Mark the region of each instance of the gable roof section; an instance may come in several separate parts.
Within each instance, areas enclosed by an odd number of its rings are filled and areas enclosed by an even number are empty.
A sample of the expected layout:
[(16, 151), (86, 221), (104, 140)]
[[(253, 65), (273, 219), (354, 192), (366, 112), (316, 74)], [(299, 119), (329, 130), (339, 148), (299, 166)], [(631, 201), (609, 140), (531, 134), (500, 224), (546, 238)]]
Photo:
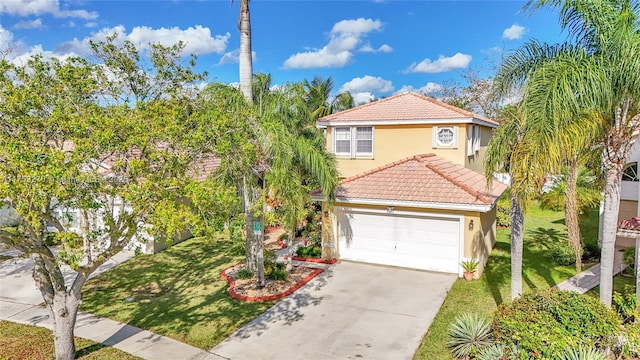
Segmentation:
[[(406, 158), (346, 179), (342, 180), (336, 190), (335, 194), (338, 201), (366, 204), (376, 204), (396, 206), (412, 206), (426, 208), (435, 208), (461, 210), (472, 210), (485, 212), (491, 209), (505, 189), (506, 185), (496, 180), (492, 181), (491, 189), (487, 189), (485, 176), (475, 171), (449, 161), (434, 154), (425, 154)], [(315, 190), (312, 195), (320, 195), (319, 190)]]
[(421, 123), (456, 122), (469, 123), (473, 122), (497, 128), (498, 123), (487, 118), (425, 96), (411, 92), (405, 92), (391, 97), (375, 101), (320, 118), (317, 122), (317, 126), (321, 127), (345, 124), (379, 124), (402, 123), (406, 124)]

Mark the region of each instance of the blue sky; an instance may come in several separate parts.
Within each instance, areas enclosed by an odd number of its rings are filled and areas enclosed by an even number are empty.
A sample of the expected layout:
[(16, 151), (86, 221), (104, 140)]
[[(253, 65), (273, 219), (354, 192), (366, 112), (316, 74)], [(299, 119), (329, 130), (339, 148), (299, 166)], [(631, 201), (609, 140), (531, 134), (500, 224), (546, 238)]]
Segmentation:
[[(348, 90), (360, 101), (388, 96), (406, 90), (428, 92), (461, 79), (461, 75), (470, 69), (489, 75), (498, 63), (501, 55), (516, 48), (531, 38), (554, 43), (564, 40), (555, 13), (545, 10), (532, 14), (520, 13), (523, 1), (364, 1), (302, 1), (254, 0), (250, 3), (254, 54), (254, 72), (271, 73), (274, 84), (330, 76), (334, 79), (334, 92)], [(2, 0), (0, 4), (0, 49), (14, 48), (7, 58), (19, 64), (34, 52), (61, 58), (73, 55), (89, 56), (88, 39), (103, 39), (106, 35), (118, 32), (120, 39), (128, 39), (142, 47), (151, 42), (170, 44), (183, 39), (187, 44), (186, 52), (199, 54), (198, 69), (209, 73), (209, 81), (238, 82), (237, 56), (239, 45), (239, 34), (237, 28), (239, 1), (219, 0), (186, 1), (176, 0), (116, 1), (70, 0)]]

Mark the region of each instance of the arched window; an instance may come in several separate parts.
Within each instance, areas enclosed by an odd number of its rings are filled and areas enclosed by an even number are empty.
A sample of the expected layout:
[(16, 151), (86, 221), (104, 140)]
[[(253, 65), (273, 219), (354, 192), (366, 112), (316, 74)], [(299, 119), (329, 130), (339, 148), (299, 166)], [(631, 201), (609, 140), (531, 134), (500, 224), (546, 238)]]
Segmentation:
[(626, 165), (625, 164), (625, 168), (623, 172), (622, 179), (624, 181), (632, 181), (636, 182), (640, 181), (639, 177), (638, 176), (638, 164), (637, 162), (633, 162)]

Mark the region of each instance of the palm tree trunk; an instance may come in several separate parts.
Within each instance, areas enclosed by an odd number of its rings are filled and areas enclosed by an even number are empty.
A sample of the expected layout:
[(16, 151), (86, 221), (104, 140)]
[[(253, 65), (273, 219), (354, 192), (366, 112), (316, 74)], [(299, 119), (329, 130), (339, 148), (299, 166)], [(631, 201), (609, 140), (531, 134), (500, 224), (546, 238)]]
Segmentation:
[(239, 26), (240, 36), (239, 72), (240, 82), (240, 88), (248, 102), (253, 103), (252, 77), (252, 56), (251, 35), (251, 31), (249, 7), (249, 0), (241, 0), (240, 5)]
[(611, 162), (605, 157), (603, 157), (603, 164), (605, 168), (605, 181), (603, 221), (600, 269), (601, 269), (600, 288), (600, 299), (606, 306), (611, 307), (612, 302), (614, 263), (615, 248), (620, 196), (621, 175), (623, 166)]
[(569, 170), (567, 175), (565, 193), (565, 223), (568, 233), (568, 241), (574, 252), (575, 256), (576, 275), (580, 273), (582, 266), (581, 257), (582, 253), (581, 246), (581, 238), (578, 215), (577, 192), (577, 187), (578, 173), (579, 169), (577, 159), (574, 158), (569, 161)]
[(522, 273), (523, 251), (523, 242), (524, 216), (521, 207), (512, 190), (510, 197), (511, 207), (511, 233), (510, 237), (511, 243), (511, 296), (512, 300), (518, 298), (522, 293)]

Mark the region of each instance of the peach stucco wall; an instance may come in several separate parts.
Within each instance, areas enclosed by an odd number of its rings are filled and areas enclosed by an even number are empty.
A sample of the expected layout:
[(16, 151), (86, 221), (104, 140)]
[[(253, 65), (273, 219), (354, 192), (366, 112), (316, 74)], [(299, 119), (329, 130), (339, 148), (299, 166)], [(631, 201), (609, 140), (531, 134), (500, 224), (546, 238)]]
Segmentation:
[[(467, 124), (450, 125), (442, 124), (436, 126), (458, 126), (458, 148), (433, 148), (432, 143), (433, 136), (432, 131), (432, 125), (380, 125), (374, 126), (374, 148), (373, 157), (364, 157), (353, 159), (348, 157), (336, 156), (340, 177), (348, 177), (382, 166), (407, 157), (420, 154), (433, 153), (460, 165), (467, 166), (469, 162), (466, 155), (466, 138)], [(333, 153), (333, 146), (332, 127), (327, 127), (326, 132), (326, 146), (329, 151)], [(488, 141), (491, 133), (489, 128), (483, 127), (482, 142)], [(472, 168), (482, 161), (477, 161)], [(481, 157), (484, 153), (484, 149), (482, 149)]]

